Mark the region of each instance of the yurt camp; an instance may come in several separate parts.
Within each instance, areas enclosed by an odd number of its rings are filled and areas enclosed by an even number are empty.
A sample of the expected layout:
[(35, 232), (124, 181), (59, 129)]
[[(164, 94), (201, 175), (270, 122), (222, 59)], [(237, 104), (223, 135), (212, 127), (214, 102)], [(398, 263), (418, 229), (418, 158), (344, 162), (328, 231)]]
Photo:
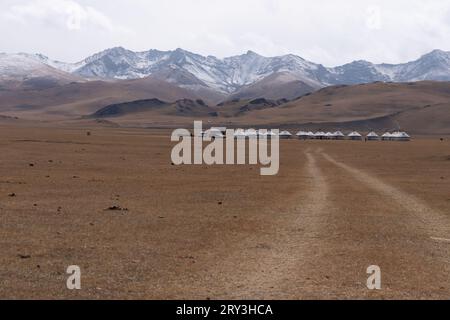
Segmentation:
[(246, 133), (244, 129), (236, 129), (234, 134), (234, 138), (237, 139), (246, 139)]
[(410, 136), (405, 132), (394, 132), (391, 136), (391, 140), (396, 141), (410, 141)]
[(372, 131), (372, 132), (369, 133), (366, 137), (368, 141), (376, 141), (380, 140), (380, 138), (378, 134)]
[(270, 130), (269, 132), (268, 130), (266, 134), (267, 138), (267, 139), (271, 139), (277, 136), (277, 134)]
[(290, 139), (292, 138), (292, 134), (288, 131), (281, 131), (279, 135), (280, 139)]
[(326, 138), (326, 136), (325, 132), (319, 131), (320, 132), (316, 132), (314, 135), (314, 138), (320, 140), (322, 140)]
[(264, 129), (259, 129), (257, 132), (259, 138), (265, 138), (267, 136), (268, 130)]
[(199, 134), (199, 137), (203, 138), (205, 136), (206, 132), (207, 131), (202, 130)]
[(246, 137), (250, 139), (253, 139), (258, 138), (258, 132), (254, 129), (248, 129), (246, 132)]
[(352, 132), (348, 135), (348, 137), (351, 141), (352, 140), (362, 140), (362, 135), (356, 131), (354, 131)]
[(260, 129), (259, 131), (258, 129), (258, 137), (261, 139), (272, 139), (276, 134), (269, 130), (264, 129)]
[(392, 140), (392, 134), (389, 132), (387, 132), (383, 134), (381, 138), (384, 141), (388, 141)]
[(299, 139), (303, 140), (310, 139), (310, 137), (311, 137), (309, 133), (305, 131), (299, 131), (296, 135), (298, 138)]
[(221, 130), (216, 128), (212, 128), (206, 131), (205, 130), (204, 137), (205, 137), (213, 139), (219, 139), (224, 138), (224, 136)]
[(345, 135), (340, 131), (336, 131), (334, 134), (335, 140), (345, 140)]

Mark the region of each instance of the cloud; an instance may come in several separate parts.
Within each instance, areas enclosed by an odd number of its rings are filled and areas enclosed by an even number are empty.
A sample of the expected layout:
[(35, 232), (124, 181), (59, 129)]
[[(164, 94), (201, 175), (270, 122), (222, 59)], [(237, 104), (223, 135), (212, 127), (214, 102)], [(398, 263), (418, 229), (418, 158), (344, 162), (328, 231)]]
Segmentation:
[(113, 31), (115, 28), (112, 22), (106, 15), (90, 6), (83, 6), (72, 0), (32, 0), (23, 4), (11, 6), (5, 15), (8, 19), (17, 21), (23, 24), (33, 23), (37, 22), (50, 27), (62, 27), (72, 31), (80, 30), (90, 25), (108, 31)]
[(436, 48), (450, 51), (450, 0), (348, 0), (344, 1), (328, 0), (197, 0), (193, 1), (175, 0), (0, 0), (0, 35), (2, 51), (42, 52), (49, 56), (62, 60), (80, 60), (91, 54), (109, 47), (120, 46), (139, 51), (151, 49), (171, 50), (179, 47), (202, 54), (223, 57), (243, 53), (248, 49), (264, 55), (279, 55), (289, 52), (328, 66), (334, 66), (362, 59), (374, 62), (400, 63), (414, 59)]
[(380, 30), (382, 26), (381, 15), (381, 11), (380, 7), (376, 6), (371, 6), (367, 8), (366, 13), (367, 11), (366, 26), (367, 28), (373, 30)]

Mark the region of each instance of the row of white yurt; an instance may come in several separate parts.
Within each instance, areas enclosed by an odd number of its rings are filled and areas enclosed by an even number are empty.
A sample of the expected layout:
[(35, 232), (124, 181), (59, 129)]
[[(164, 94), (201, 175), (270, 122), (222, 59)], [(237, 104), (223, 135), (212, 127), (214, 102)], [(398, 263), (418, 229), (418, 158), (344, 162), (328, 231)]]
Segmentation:
[(266, 137), (269, 139), (276, 135), (275, 133), (270, 130), (266, 130), (262, 129), (260, 130), (250, 129), (246, 130), (242, 129), (236, 129), (234, 135), (235, 139), (244, 139), (249, 138), (249, 139), (253, 138), (262, 137)]
[(258, 137), (258, 131), (255, 129), (248, 129), (246, 132), (247, 139), (248, 138), (253, 138), (253, 139)]
[(326, 137), (326, 133), (321, 131), (317, 132), (314, 135), (315, 139), (325, 139)]
[[(309, 139), (332, 140), (344, 140), (346, 137), (340, 130), (333, 133), (320, 131), (315, 133), (303, 131), (299, 131), (296, 135), (299, 139)], [(387, 141), (410, 141), (411, 137), (405, 132), (398, 131), (393, 133), (388, 132), (384, 133), (381, 137), (376, 133), (372, 131), (365, 137), (369, 141), (376, 141), (380, 140)], [(236, 129), (234, 135), (235, 139), (241, 139), (262, 137), (266, 137), (269, 139), (277, 135), (272, 131), (268, 130), (260, 130), (250, 129), (246, 130), (242, 129)], [(216, 128), (212, 128), (201, 132), (201, 136), (211, 138), (223, 138), (225, 137), (222, 131)], [(363, 136), (358, 131), (354, 131), (347, 135), (348, 140), (363, 140)], [(278, 135), (281, 139), (291, 139), (293, 135), (288, 131), (281, 131)]]
[(373, 132), (370, 132), (367, 136), (367, 140), (370, 141), (376, 141), (380, 139), (379, 135), (376, 133), (372, 131)]
[[(344, 140), (347, 138), (350, 140), (363, 140), (363, 135), (356, 131), (351, 132), (347, 136), (340, 131), (333, 132), (335, 133), (319, 131), (315, 133), (303, 131), (299, 131), (296, 135), (299, 139), (309, 139), (332, 140)], [(387, 132), (380, 137), (376, 132), (372, 131), (373, 132), (368, 133), (365, 140), (372, 141), (386, 140), (393, 141), (410, 141), (411, 137), (405, 132), (400, 132), (400, 131), (392, 133)]]
[(391, 133), (387, 132), (382, 136), (382, 140), (387, 141), (410, 141), (411, 137), (405, 132), (404, 132), (396, 131), (398, 132)]
[(392, 135), (391, 134), (390, 132), (387, 132), (383, 134), (381, 138), (383, 141), (391, 140)]
[(340, 131), (337, 131), (333, 133), (332, 132), (328, 132), (326, 133), (321, 131), (314, 133), (312, 132), (300, 131), (296, 134), (299, 139), (318, 139), (323, 140), (327, 139), (332, 140), (341, 140), (345, 139), (345, 135)]
[(411, 137), (405, 132), (397, 132), (393, 134), (394, 136), (394, 140), (399, 141), (410, 141)]
[(235, 138), (238, 139), (245, 139), (247, 136), (246, 131), (243, 129), (236, 129), (234, 135)]
[(212, 128), (205, 131), (201, 131), (199, 136), (201, 137), (212, 138), (224, 138), (224, 136), (221, 130), (214, 128)]
[(279, 133), (280, 140), (281, 139), (290, 139), (292, 138), (292, 134), (288, 131), (283, 131)]
[(355, 131), (354, 131), (352, 132), (348, 135), (348, 138), (351, 140), (362, 140), (362, 136), (359, 132)]
[(334, 133), (336, 139), (339, 140), (343, 140), (345, 139), (345, 135), (340, 131), (338, 131)]
[(314, 137), (314, 133), (310, 132), (303, 131), (299, 131), (296, 135), (299, 139), (310, 139)]
[(206, 131), (206, 136), (210, 138), (224, 138), (224, 134), (223, 133), (220, 129), (212, 128)]

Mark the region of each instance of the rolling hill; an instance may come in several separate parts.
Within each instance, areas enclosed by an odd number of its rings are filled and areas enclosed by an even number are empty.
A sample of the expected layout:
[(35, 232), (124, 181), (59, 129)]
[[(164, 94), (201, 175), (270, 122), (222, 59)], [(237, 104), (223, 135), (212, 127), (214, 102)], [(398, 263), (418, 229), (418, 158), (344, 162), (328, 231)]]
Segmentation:
[(289, 102), (275, 109), (258, 110), (242, 117), (239, 121), (248, 122), (269, 123), (275, 125), (302, 127), (314, 129), (339, 128), (343, 129), (380, 130), (394, 130), (400, 127), (411, 132), (422, 133), (441, 133), (450, 134), (450, 83), (446, 82), (387, 83), (377, 83), (348, 86), (337, 86), (325, 88)]
[(450, 83), (440, 82), (419, 82), (417, 83), (377, 83), (361, 85), (328, 87), (311, 94), (307, 94), (292, 101), (259, 99), (250, 100), (236, 99), (212, 106), (188, 100), (191, 107), (179, 109), (179, 101), (172, 103), (167, 102), (154, 104), (154, 101), (138, 101), (106, 107), (90, 116), (109, 120), (122, 125), (137, 126), (192, 126), (193, 120), (202, 120), (212, 125), (235, 127), (244, 126), (305, 129), (314, 130), (355, 130), (369, 131), (374, 130), (395, 130), (401, 128), (412, 133), (429, 134), (450, 134)]
[(11, 116), (16, 116), (27, 119), (54, 119), (52, 120), (80, 117), (94, 112), (101, 108), (111, 104), (126, 102), (143, 99), (158, 99), (166, 101), (174, 101), (182, 99), (202, 99), (199, 95), (191, 91), (163, 81), (151, 78), (145, 78), (143, 79), (117, 81), (102, 81), (74, 82), (67, 84), (39, 90), (27, 90), (23, 89), (13, 90), (6, 90), (0, 91), (0, 114)]

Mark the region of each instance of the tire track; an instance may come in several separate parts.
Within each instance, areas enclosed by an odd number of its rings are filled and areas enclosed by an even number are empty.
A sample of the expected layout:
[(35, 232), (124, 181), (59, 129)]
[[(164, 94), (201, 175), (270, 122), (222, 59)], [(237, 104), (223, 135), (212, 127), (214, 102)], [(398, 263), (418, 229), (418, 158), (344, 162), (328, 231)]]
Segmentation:
[[(299, 297), (299, 286), (304, 287), (303, 279), (314, 273), (317, 262), (314, 258), (317, 251), (318, 238), (323, 220), (322, 216), (327, 205), (328, 189), (327, 181), (316, 163), (316, 158), (307, 150), (305, 151), (306, 161), (302, 171), (302, 176), (308, 180), (308, 189), (299, 194), (300, 204), (293, 205), (284, 212), (272, 211), (271, 215), (274, 216), (272, 229), (266, 230), (266, 234), (249, 238), (239, 244), (232, 254), (225, 258), (210, 274), (211, 279), (221, 278), (216, 274), (221, 274), (222, 281), (216, 284), (227, 298), (234, 299), (291, 299)], [(314, 284), (310, 284), (311, 290)]]
[[(342, 285), (346, 293), (336, 292), (336, 297), (414, 299), (441, 298), (450, 295), (450, 282), (448, 276), (450, 269), (450, 247), (446, 241), (448, 237), (437, 237), (441, 235), (448, 235), (449, 227), (448, 221), (442, 213), (434, 210), (421, 200), (397, 188), (366, 172), (336, 160), (331, 156), (322, 152), (323, 160), (342, 170), (337, 171), (330, 168), (330, 172), (335, 172), (332, 202), (339, 206), (338, 217), (331, 217), (328, 227), (331, 232), (336, 234), (335, 239), (329, 243), (337, 254), (343, 255), (349, 264), (336, 274), (343, 278)], [(351, 281), (357, 281), (357, 277), (352, 278), (348, 273), (352, 271), (361, 273), (363, 279), (366, 266), (376, 264), (382, 268), (382, 291), (368, 292), (363, 282), (358, 286), (352, 286)], [(342, 195), (339, 191), (343, 186), (348, 193)], [(353, 185), (352, 180), (358, 182)]]
[(393, 200), (405, 209), (417, 219), (418, 219), (427, 230), (430, 237), (441, 238), (449, 238), (449, 220), (441, 213), (434, 210), (414, 196), (384, 182), (378, 178), (371, 175), (359, 169), (357, 169), (338, 161), (326, 153), (322, 153), (324, 158), (336, 166), (343, 169), (352, 175), (354, 179), (368, 186), (378, 192)]

